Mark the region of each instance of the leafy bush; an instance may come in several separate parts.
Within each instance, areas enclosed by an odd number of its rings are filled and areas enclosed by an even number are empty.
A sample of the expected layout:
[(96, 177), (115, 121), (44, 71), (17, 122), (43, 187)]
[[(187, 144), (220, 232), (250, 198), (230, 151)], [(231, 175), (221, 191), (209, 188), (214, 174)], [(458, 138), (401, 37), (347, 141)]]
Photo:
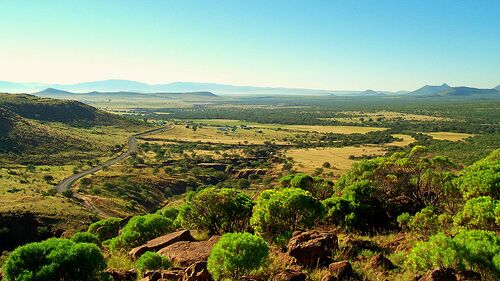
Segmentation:
[(142, 216), (135, 216), (125, 225), (120, 234), (120, 235), (110, 240), (109, 244), (110, 250), (128, 249), (142, 244), (152, 239), (170, 232), (174, 231), (175, 227), (172, 220), (157, 214), (150, 214)]
[(7, 259), (3, 267), (3, 270), (6, 280), (40, 281), (51, 280), (101, 280), (102, 275), (106, 265), (103, 257), (99, 249), (96, 245), (88, 243), (77, 243), (68, 239), (52, 238), (41, 242), (29, 243), (14, 250)]
[(269, 248), (265, 241), (260, 237), (247, 233), (228, 233), (223, 235), (219, 241), (214, 246), (211, 251), (208, 261), (207, 268), (215, 280), (222, 280), (224, 279), (237, 280), (242, 276), (265, 265), (269, 254)]
[(308, 175), (300, 173), (286, 176), (280, 179), (280, 182), (283, 187), (299, 188), (310, 192), (312, 196), (320, 200), (325, 199), (329, 197), (333, 194), (333, 181), (329, 180), (319, 177), (312, 177)]
[(482, 196), (468, 200), (461, 211), (455, 215), (454, 220), (455, 225), (464, 227), (470, 229), (479, 229), (496, 230), (500, 229), (500, 200), (495, 200), (488, 196)]
[(401, 214), (397, 217), (397, 220), (398, 224), (401, 229), (405, 230), (409, 229), (409, 223), (412, 218), (412, 217), (409, 213), (405, 212)]
[(249, 220), (252, 213), (253, 202), (251, 198), (243, 192), (230, 188), (224, 188), (210, 187), (195, 193), (189, 193), (184, 204), (180, 209), (179, 216), (179, 220), (182, 226), (186, 228), (194, 228), (206, 230), (211, 234), (219, 234), (223, 233), (248, 230), (249, 224)]
[(100, 244), (99, 238), (95, 235), (91, 233), (87, 232), (77, 232), (79, 233), (75, 233), (71, 238), (74, 242), (81, 243), (91, 243), (99, 246)]
[(440, 224), (438, 218), (437, 209), (431, 206), (427, 206), (429, 207), (424, 208), (419, 212), (414, 215), (411, 219), (408, 224), (410, 231), (427, 236), (435, 234), (438, 232)]
[(166, 207), (157, 211), (156, 213), (174, 221), (177, 219), (179, 212), (179, 208), (173, 207)]
[(465, 199), (469, 199), (480, 196), (490, 196), (496, 200), (500, 200), (500, 149), (493, 152), (487, 157), (466, 168), (461, 172), (461, 176), (454, 181), (459, 187)]
[(136, 268), (140, 274), (141, 275), (147, 270), (167, 269), (168, 268), (172, 265), (170, 261), (165, 257), (155, 252), (153, 252), (147, 251), (138, 258), (136, 262)]
[(456, 236), (452, 238), (440, 233), (431, 237), (427, 242), (422, 242), (416, 245), (412, 250), (407, 261), (408, 265), (417, 270), (425, 270), (436, 267), (444, 267), (453, 268), (461, 270), (476, 270), (481, 271), (486, 275), (493, 275), (500, 276), (500, 272), (496, 267), (495, 255), (499, 254), (500, 248), (500, 236), (493, 232), (481, 230), (462, 230)]
[(351, 186), (344, 188), (342, 196), (334, 196), (326, 200), (322, 201), (324, 207), (326, 211), (325, 221), (341, 226), (347, 229), (353, 229), (365, 231), (380, 227), (387, 224), (388, 220), (379, 200), (374, 195), (374, 190), (369, 181), (362, 181), (354, 182)]
[(323, 214), (323, 205), (306, 191), (298, 188), (284, 188), (279, 190), (267, 190), (261, 193), (256, 202), (251, 220), (250, 222), (256, 233), (268, 239), (274, 240), (276, 242), (288, 239), (295, 230), (308, 228), (312, 227), (315, 223)]
[(117, 218), (108, 218), (92, 223), (89, 227), (88, 232), (96, 235), (98, 238), (100, 242), (110, 239), (117, 236), (119, 231), (121, 219)]
[(427, 148), (420, 146), (415, 146), (409, 153), (401, 152), (395, 153), (389, 157), (383, 157), (367, 160), (363, 160), (354, 164), (350, 171), (341, 177), (336, 184), (337, 192), (344, 193), (345, 189), (350, 187), (357, 182), (366, 181), (373, 187), (371, 196), (381, 203), (382, 211), (388, 214), (390, 219), (394, 219), (403, 212), (413, 214), (428, 206), (435, 206), (439, 208), (443, 208), (460, 195), (452, 183), (454, 178), (453, 169), (457, 166), (447, 158), (439, 156), (433, 157), (427, 157)]

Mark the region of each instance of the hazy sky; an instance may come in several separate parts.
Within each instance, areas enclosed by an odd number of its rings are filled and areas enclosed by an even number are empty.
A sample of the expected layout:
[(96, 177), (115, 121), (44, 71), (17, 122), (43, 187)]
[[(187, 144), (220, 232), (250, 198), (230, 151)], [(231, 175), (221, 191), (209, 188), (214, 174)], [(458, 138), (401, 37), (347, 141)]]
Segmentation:
[(330, 89), (345, 89), (412, 90), (424, 84), (438, 84), (465, 85), (490, 88), (500, 84), (500, 0), (392, 0), (297, 1), (255, 0), (200, 1), (180, 0), (176, 1), (76, 0), (46, 1), (0, 0), (0, 81), (66, 83), (108, 79), (128, 79), (154, 83), (178, 81), (213, 82), (243, 85), (299, 87)]

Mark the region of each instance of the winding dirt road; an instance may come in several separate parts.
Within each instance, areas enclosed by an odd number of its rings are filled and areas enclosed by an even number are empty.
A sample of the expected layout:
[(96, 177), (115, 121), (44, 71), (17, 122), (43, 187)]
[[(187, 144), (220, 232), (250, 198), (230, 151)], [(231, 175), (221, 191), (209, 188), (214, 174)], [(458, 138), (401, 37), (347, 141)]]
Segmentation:
[(55, 186), (56, 190), (60, 193), (65, 191), (69, 189), (76, 181), (83, 177), (94, 173), (117, 163), (120, 162), (129, 156), (137, 150), (137, 138), (171, 129), (173, 127), (169, 126), (151, 130), (141, 133), (129, 136), (128, 139), (128, 150), (124, 152), (118, 156), (107, 161), (99, 165), (72, 175), (62, 180), (59, 184)]

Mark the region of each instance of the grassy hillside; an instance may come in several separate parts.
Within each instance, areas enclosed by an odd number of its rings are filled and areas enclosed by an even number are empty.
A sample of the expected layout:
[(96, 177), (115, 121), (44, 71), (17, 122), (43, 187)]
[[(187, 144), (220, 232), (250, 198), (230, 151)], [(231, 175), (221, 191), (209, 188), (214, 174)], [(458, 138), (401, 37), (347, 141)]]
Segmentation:
[(145, 129), (143, 125), (97, 109), (79, 102), (35, 97), (31, 95), (24, 95), (0, 94), (0, 163), (35, 164), (60, 165), (98, 159), (106, 157), (115, 152), (116, 146), (124, 144), (128, 135)]
[(60, 122), (80, 127), (100, 125), (117, 125), (115, 124), (130, 122), (118, 116), (110, 114), (80, 102), (67, 100), (62, 100), (46, 98), (42, 98), (31, 95), (23, 94), (0, 94), (0, 106), (13, 112), (23, 117), (43, 121), (47, 121)]

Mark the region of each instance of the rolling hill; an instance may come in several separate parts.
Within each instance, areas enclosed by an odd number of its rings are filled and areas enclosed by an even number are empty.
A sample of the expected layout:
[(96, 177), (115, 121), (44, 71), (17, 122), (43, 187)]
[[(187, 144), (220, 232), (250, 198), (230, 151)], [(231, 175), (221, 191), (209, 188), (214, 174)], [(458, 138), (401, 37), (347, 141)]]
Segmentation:
[(375, 91), (370, 89), (368, 89), (364, 91), (359, 93), (358, 95), (361, 96), (385, 96), (385, 94), (380, 92)]
[(48, 88), (46, 89), (32, 94), (39, 96), (46, 97), (74, 97), (75, 99), (79, 99), (87, 97), (115, 98), (131, 97), (138, 98), (146, 98), (150, 97), (159, 98), (194, 98), (198, 97), (209, 98), (214, 98), (219, 97), (215, 94), (207, 91), (189, 92), (158, 92), (148, 93), (129, 91), (123, 91), (105, 92), (95, 91), (84, 93), (71, 92), (63, 90), (52, 88)]
[(43, 121), (61, 122), (75, 126), (115, 125), (122, 123), (131, 122), (116, 115), (110, 114), (83, 103), (77, 101), (53, 99), (49, 98), (43, 98), (32, 95), (24, 94), (0, 94), (0, 107), (9, 110), (18, 115), (25, 118)]
[(450, 97), (457, 98), (461, 97), (480, 98), (500, 98), (500, 92), (495, 89), (483, 89), (468, 87), (452, 87), (445, 83), (439, 86), (435, 86), (427, 85), (412, 92), (405, 94), (406, 96), (415, 97), (428, 97), (426, 98), (435, 97)]
[(31, 120), (24, 118), (13, 112), (5, 108), (0, 107), (0, 153), (8, 153), (21, 154), (25, 152), (32, 154), (36, 154), (43, 151), (47, 158), (50, 158), (50, 154), (72, 149), (85, 149), (90, 144), (64, 132), (58, 132), (46, 124), (43, 124), (35, 120)]

